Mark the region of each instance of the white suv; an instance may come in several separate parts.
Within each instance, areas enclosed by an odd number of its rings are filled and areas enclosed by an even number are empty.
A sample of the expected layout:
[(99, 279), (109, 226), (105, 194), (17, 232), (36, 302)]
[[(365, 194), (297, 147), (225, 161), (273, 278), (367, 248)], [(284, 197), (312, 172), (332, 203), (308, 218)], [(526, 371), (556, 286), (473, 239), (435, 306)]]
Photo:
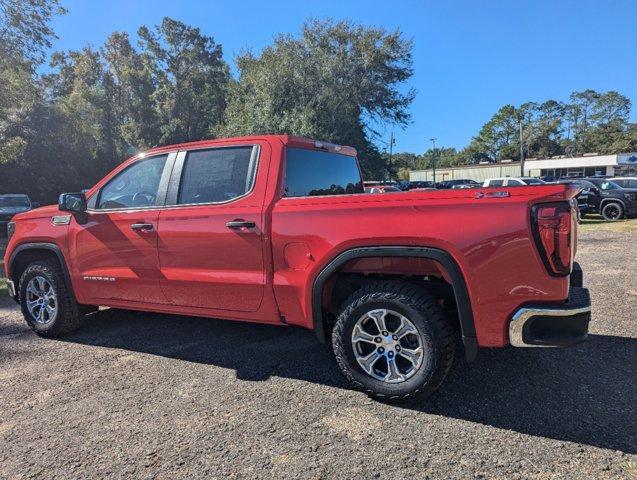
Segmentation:
[(483, 187), (521, 186), (547, 184), (542, 180), (537, 178), (529, 177), (502, 177), (500, 178), (486, 179), (483, 184)]

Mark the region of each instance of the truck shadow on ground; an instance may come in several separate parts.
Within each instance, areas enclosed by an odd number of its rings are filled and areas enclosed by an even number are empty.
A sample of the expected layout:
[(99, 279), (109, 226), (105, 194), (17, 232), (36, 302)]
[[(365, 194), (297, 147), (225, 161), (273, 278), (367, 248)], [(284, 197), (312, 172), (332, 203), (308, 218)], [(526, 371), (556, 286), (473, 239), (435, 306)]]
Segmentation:
[[(428, 399), (403, 404), (398, 407), (435, 415), (456, 418), (536, 436), (637, 453), (637, 416), (634, 408), (637, 397), (637, 339), (631, 338), (591, 335), (587, 343), (568, 349), (483, 349), (474, 363), (457, 362), (441, 390)], [(63, 339), (69, 342), (135, 351), (186, 361), (234, 369), (238, 378), (247, 381), (264, 381), (274, 376), (295, 379), (348, 389), (327, 347), (318, 344), (312, 332), (296, 328), (286, 328), (177, 316), (106, 310), (93, 315), (83, 329)]]

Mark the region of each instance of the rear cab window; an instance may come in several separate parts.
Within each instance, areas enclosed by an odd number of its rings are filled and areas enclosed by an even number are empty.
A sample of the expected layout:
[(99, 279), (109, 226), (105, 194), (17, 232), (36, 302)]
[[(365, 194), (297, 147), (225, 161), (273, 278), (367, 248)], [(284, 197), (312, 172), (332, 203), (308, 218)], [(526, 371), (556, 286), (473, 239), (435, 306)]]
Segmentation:
[(353, 194), (364, 193), (362, 178), (356, 157), (327, 151), (288, 147), (286, 151), (286, 164), (284, 197), (298, 197)]

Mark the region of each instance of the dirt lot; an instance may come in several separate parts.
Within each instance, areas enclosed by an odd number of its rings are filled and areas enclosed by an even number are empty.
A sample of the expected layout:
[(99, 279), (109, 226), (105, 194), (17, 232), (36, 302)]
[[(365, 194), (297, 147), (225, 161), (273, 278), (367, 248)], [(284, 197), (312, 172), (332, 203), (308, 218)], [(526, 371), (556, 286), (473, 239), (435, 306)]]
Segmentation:
[(162, 315), (101, 311), (79, 331), (62, 340), (43, 340), (27, 329), (16, 306), (2, 294), (0, 301), (0, 478), (206, 477), (211, 478), (403, 478), (410, 474), (418, 478), (637, 478), (637, 328), (637, 220), (616, 225), (588, 223), (582, 227), (578, 257), (593, 298), (592, 334), (586, 345), (564, 350), (523, 349), (483, 350), (474, 364), (459, 362), (441, 391), (429, 400), (396, 407), (376, 402), (348, 388), (327, 350), (317, 344), (309, 331)]

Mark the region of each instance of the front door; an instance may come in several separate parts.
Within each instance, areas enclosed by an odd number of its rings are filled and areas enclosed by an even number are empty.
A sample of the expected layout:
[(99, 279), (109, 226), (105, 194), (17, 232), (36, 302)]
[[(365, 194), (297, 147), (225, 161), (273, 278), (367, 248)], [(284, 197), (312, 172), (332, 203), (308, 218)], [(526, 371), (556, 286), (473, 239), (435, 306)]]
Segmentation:
[(175, 305), (197, 308), (247, 312), (257, 312), (263, 299), (265, 287), (263, 206), (264, 190), (261, 185), (255, 186), (259, 155), (263, 155), (268, 144), (211, 148), (180, 153), (175, 166), (166, 207), (159, 215), (158, 246), (162, 289), (170, 302)]
[(79, 296), (86, 303), (107, 304), (109, 300), (151, 303), (167, 303), (160, 286), (159, 278), (160, 274), (157, 250), (157, 228), (160, 206), (164, 200), (159, 193), (163, 177), (167, 181), (167, 154), (136, 161), (116, 175), (89, 199), (89, 210), (85, 222), (78, 223), (76, 218), (71, 222), (69, 240), (70, 256), (73, 260), (72, 273)]

